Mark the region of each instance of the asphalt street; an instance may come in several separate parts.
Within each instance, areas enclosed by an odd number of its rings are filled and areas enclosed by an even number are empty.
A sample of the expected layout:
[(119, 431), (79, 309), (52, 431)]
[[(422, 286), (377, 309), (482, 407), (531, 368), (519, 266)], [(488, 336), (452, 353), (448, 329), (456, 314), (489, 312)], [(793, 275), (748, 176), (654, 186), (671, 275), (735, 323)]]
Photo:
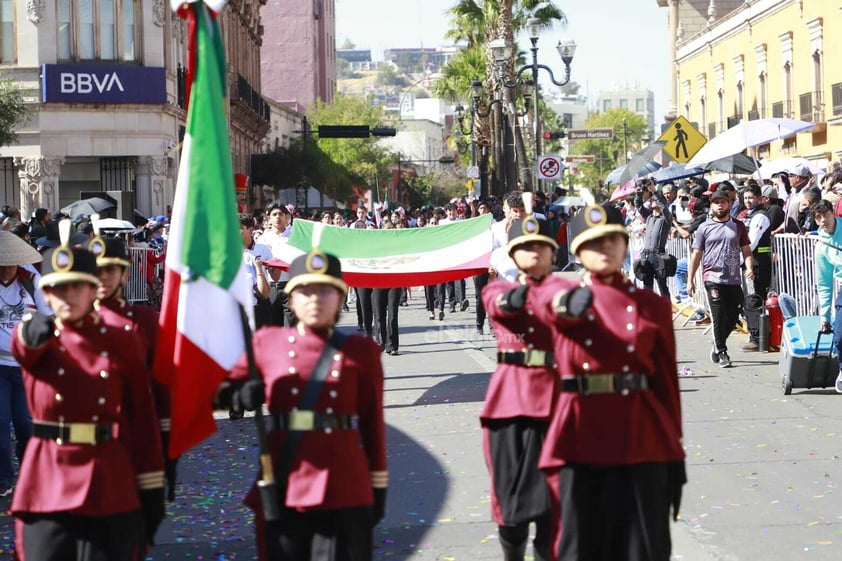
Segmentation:
[[(685, 489), (680, 520), (672, 525), (673, 559), (686, 561), (839, 560), (842, 541), (842, 499), (839, 495), (842, 398), (832, 390), (797, 390), (785, 397), (781, 389), (777, 353), (740, 353), (737, 349), (746, 336), (733, 334), (728, 341), (735, 367), (725, 370), (709, 362), (710, 336), (700, 327), (682, 327), (680, 319), (676, 322), (689, 481)], [(400, 309), (401, 337), (400, 356), (382, 356), (387, 378), (385, 395), (390, 479), (387, 517), (375, 530), (375, 559), (430, 561), (480, 561), (501, 559), (495, 528), (490, 518), (489, 482), (481, 451), (481, 435), (477, 417), (494, 360), (495, 339), (476, 335), (473, 298), (469, 310), (446, 315), (444, 321), (430, 321), (423, 307), (423, 295), (415, 290), (409, 306)], [(182, 458), (178, 501), (168, 507), (168, 515), (149, 560), (254, 560), (252, 515), (240, 502), (254, 477), (256, 455), (253, 419), (233, 421), (220, 414), (218, 433)], [(10, 557), (11, 521), (5, 516), (0, 525), (0, 556)], [(356, 325), (354, 314), (345, 313), (341, 327), (353, 331)]]

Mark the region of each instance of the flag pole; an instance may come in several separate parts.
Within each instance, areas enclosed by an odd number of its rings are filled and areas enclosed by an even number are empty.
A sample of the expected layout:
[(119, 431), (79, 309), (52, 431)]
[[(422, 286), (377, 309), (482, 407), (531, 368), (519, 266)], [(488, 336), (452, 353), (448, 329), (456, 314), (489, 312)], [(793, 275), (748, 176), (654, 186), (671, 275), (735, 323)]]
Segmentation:
[[(280, 506), (278, 494), (278, 486), (275, 476), (271, 454), (269, 450), (262, 405), (256, 408), (254, 417), (256, 425), (261, 473), (261, 479), (257, 482), (263, 510), (264, 519), (268, 522), (278, 521), (280, 517)], [(240, 305), (241, 322), (248, 365), (249, 379), (260, 380), (260, 375), (257, 370), (252, 342), (252, 333), (247, 314), (244, 307)]]

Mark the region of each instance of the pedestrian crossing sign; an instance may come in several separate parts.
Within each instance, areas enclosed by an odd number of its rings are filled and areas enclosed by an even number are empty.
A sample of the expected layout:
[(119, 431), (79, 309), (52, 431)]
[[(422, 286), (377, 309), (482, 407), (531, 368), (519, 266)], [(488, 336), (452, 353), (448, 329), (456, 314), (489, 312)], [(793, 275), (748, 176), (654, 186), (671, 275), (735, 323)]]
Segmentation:
[(702, 134), (683, 116), (677, 116), (657, 140), (664, 143), (663, 151), (671, 158), (678, 163), (686, 163), (706, 144), (707, 138)]

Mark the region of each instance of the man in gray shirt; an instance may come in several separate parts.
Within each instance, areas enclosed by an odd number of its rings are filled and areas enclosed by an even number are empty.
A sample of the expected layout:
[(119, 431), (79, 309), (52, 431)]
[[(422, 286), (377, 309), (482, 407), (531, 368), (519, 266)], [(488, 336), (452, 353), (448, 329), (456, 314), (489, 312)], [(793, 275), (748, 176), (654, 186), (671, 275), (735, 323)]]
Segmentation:
[(744, 224), (731, 218), (729, 211), (731, 203), (728, 193), (716, 190), (711, 196), (711, 216), (697, 229), (692, 246), (693, 250), (688, 269), (688, 294), (693, 295), (696, 289), (694, 276), (698, 268), (702, 264), (702, 276), (710, 307), (713, 327), (714, 345), (711, 351), (711, 359), (722, 367), (731, 367), (731, 360), (727, 352), (727, 337), (736, 326), (744, 298), (740, 270), (740, 256), (745, 260), (745, 278), (754, 280), (754, 261), (746, 228)]

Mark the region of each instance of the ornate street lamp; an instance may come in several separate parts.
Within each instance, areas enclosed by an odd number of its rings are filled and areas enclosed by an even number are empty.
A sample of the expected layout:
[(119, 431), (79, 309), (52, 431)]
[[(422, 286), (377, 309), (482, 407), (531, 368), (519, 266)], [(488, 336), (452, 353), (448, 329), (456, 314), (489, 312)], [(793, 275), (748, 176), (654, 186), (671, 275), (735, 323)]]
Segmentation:
[(538, 49), (537, 42), (543, 25), (538, 18), (530, 18), (527, 22), (527, 29), (531, 43), (532, 63), (523, 66), (517, 70), (514, 81), (505, 81), (504, 70), (506, 62), (512, 58), (513, 50), (512, 46), (503, 39), (496, 39), (490, 43), (493, 55), (497, 64), (497, 71), (501, 84), (508, 88), (514, 88), (522, 84), (529, 85), (529, 78), (524, 79), (524, 74), (529, 71), (531, 75), (531, 84), (534, 88), (533, 107), (535, 150), (535, 161), (539, 159), (541, 148), (541, 137), (539, 128), (538, 107), (539, 94), (538, 87), (538, 73), (541, 68), (549, 74), (550, 81), (557, 86), (563, 86), (569, 83), (571, 75), (571, 66), (577, 45), (572, 39), (559, 40), (556, 48), (565, 66), (565, 74), (563, 80), (557, 81), (551, 68), (538, 62)]

